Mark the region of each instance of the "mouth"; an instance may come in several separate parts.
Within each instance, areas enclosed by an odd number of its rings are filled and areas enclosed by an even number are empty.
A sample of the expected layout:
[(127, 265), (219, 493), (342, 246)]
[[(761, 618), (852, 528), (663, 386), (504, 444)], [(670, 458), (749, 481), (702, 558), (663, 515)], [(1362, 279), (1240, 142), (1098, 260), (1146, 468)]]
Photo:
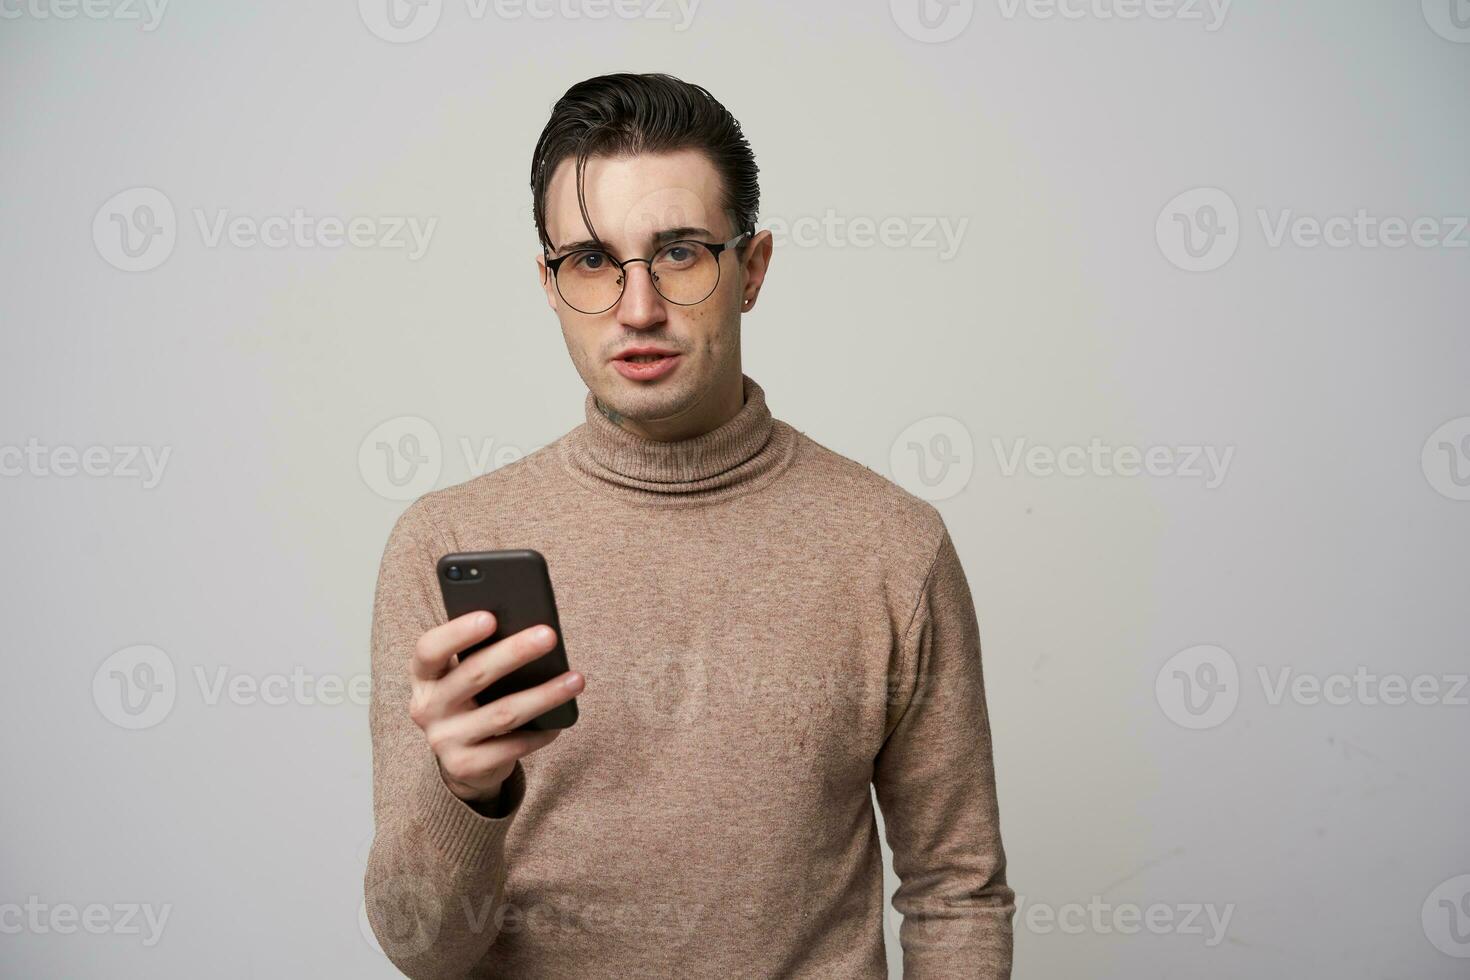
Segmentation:
[(647, 381), (662, 377), (674, 369), (683, 357), (679, 352), (649, 347), (637, 347), (623, 351), (613, 359), (613, 366), (621, 375), (632, 380)]
[(626, 349), (613, 359), (629, 361), (635, 363), (649, 363), (664, 357), (677, 356), (678, 352), (655, 347), (637, 347)]

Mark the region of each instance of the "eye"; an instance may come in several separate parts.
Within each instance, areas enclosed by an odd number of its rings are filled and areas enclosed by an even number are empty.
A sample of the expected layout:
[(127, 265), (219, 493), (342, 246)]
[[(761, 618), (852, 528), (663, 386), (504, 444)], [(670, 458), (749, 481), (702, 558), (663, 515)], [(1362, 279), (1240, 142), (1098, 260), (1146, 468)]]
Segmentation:
[(569, 263), (575, 271), (591, 273), (602, 271), (611, 265), (609, 257), (603, 252), (595, 250), (584, 250), (572, 253)]
[(675, 267), (691, 266), (697, 258), (696, 247), (690, 243), (676, 242), (665, 247), (660, 257), (661, 264), (665, 264)]

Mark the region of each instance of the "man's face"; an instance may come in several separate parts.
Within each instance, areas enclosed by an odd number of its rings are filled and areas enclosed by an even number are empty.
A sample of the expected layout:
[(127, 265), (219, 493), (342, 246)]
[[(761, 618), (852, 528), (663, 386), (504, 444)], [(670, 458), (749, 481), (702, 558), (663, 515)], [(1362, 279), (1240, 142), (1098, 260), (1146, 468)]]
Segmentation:
[[(740, 390), (740, 316), (755, 300), (771, 253), (770, 234), (766, 232), (720, 254), (718, 283), (707, 299), (689, 306), (670, 302), (654, 288), (648, 262), (633, 262), (625, 267), (623, 294), (612, 308), (594, 315), (577, 311), (562, 300), (541, 255), (536, 262), (549, 303), (558, 317), (571, 358), (584, 383), (603, 405), (632, 421), (673, 424), (696, 418), (712, 410), (711, 392)], [(676, 237), (715, 243), (732, 239), (738, 232), (730, 216), (721, 211), (721, 178), (707, 157), (697, 150), (618, 158), (590, 157), (584, 168), (584, 194), (588, 212), (604, 247), (618, 261), (652, 258), (674, 229), (685, 229)], [(546, 227), (554, 258), (593, 238), (580, 213), (575, 185), (575, 160), (567, 157), (554, 170), (546, 195)], [(656, 348), (676, 355), (655, 371), (621, 364), (619, 356), (636, 347)]]

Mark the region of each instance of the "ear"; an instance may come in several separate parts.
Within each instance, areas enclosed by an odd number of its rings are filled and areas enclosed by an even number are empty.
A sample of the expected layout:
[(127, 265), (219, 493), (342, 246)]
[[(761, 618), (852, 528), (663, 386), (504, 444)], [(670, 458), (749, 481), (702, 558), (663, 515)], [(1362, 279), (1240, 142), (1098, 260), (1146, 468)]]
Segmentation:
[(747, 242), (740, 251), (744, 288), (740, 303), (741, 312), (748, 312), (753, 308), (769, 268), (773, 250), (773, 236), (769, 230), (761, 230), (755, 234), (754, 238)]
[(557, 297), (554, 279), (550, 271), (546, 266), (544, 253), (538, 252), (535, 258), (539, 278), (547, 299), (548, 305), (553, 312), (557, 311)]

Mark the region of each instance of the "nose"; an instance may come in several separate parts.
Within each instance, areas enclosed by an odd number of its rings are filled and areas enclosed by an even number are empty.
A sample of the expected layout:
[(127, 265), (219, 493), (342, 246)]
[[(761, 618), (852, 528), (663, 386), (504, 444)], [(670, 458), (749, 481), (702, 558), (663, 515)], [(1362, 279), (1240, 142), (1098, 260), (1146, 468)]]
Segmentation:
[(663, 298), (654, 287), (650, 267), (646, 261), (631, 261), (624, 266), (623, 273), (625, 280), (621, 298), (616, 308), (617, 319), (620, 325), (632, 329), (645, 329), (662, 324), (666, 319), (666, 306)]

